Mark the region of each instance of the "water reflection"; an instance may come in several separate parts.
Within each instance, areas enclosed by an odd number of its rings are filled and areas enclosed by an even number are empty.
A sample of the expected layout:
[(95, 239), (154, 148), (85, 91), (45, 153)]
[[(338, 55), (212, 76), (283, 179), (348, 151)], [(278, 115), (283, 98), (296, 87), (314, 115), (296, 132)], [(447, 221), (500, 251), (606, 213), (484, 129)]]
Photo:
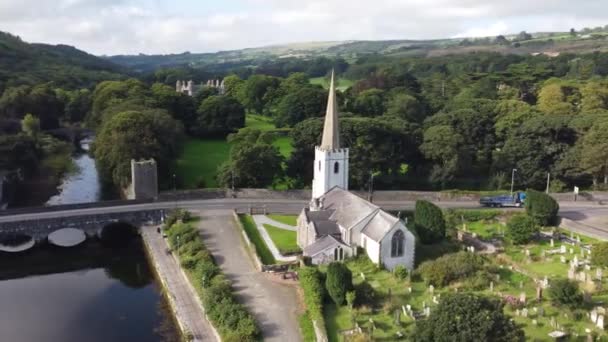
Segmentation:
[(2, 306), (0, 313), (0, 332), (2, 341), (29, 342), (38, 341), (119, 341), (177, 341), (176, 329), (168, 311), (159, 309), (165, 306), (142, 249), (140, 240), (135, 240), (125, 248), (108, 248), (95, 241), (87, 241), (84, 245), (69, 249), (50, 246), (37, 247), (19, 256), (0, 253), (0, 302)]

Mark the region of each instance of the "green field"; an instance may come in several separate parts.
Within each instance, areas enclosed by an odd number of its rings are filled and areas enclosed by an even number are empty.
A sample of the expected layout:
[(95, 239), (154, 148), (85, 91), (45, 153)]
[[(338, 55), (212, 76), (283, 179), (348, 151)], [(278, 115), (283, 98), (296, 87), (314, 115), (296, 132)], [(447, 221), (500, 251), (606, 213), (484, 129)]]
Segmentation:
[(301, 251), (296, 242), (297, 238), (297, 232), (283, 229), (268, 224), (264, 224), (264, 227), (277, 248), (282, 255), (297, 253)]
[[(354, 81), (346, 79), (338, 78), (337, 80), (337, 84), (336, 89), (341, 91), (345, 91), (346, 90), (354, 84)], [(314, 78), (311, 78), (310, 81), (311, 84), (320, 85), (327, 89), (329, 88), (329, 83), (327, 78), (325, 77), (318, 77)]]
[(293, 215), (267, 215), (269, 218), (275, 221), (288, 225), (296, 227), (297, 223), (297, 216)]
[(185, 142), (181, 156), (176, 162), (176, 172), (177, 182), (181, 188), (190, 189), (204, 187), (212, 188), (217, 186), (216, 175), (218, 166), (228, 159), (230, 146), (225, 140), (210, 140), (190, 139)]
[[(175, 163), (175, 167), (178, 187), (182, 189), (209, 188), (217, 187), (216, 176), (218, 167), (224, 162), (229, 159), (230, 145), (227, 141), (220, 139), (203, 139), (189, 138), (184, 145), (182, 153)], [(270, 118), (253, 114), (248, 114), (246, 120), (246, 127), (250, 127), (265, 131), (270, 131), (276, 129)], [(288, 136), (277, 136), (273, 145), (279, 148), (280, 152), (285, 158), (289, 158), (293, 150), (292, 139)]]
[(250, 215), (239, 215), (239, 218), (248, 237), (251, 242), (255, 247), (256, 250), (254, 251), (259, 257), (262, 263), (267, 265), (271, 265), (276, 263), (276, 261), (272, 253), (271, 253), (259, 232), (255, 223), (253, 219)]

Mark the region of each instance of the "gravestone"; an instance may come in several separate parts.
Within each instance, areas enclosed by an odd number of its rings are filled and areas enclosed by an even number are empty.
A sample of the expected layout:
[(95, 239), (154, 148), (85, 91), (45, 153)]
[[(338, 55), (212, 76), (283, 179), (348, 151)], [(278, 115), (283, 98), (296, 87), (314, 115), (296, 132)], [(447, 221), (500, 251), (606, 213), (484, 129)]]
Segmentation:
[(523, 293), (520, 293), (520, 296), (519, 301), (523, 304), (525, 305), (526, 303), (526, 296), (525, 292), (521, 292)]
[(424, 312), (426, 317), (429, 317), (431, 312), (430, 307), (426, 307)]
[(572, 248), (569, 249), (570, 254), (574, 254), (574, 249)]
[(598, 314), (596, 309), (594, 308), (590, 313), (590, 317), (591, 321), (595, 324), (597, 323)]
[(537, 320), (535, 319), (532, 320), (532, 325), (535, 326), (539, 325), (538, 324)]
[(526, 308), (525, 307), (522, 311), (522, 317), (527, 318), (528, 316), (528, 309)]
[(599, 269), (596, 269), (596, 278), (601, 281), (602, 279), (603, 274), (603, 270), (601, 268), (597, 268)]
[(603, 330), (604, 330), (604, 315), (599, 314), (597, 318), (597, 322), (596, 325), (598, 329)]
[(490, 283), (490, 291), (493, 292), (494, 290), (494, 283), (492, 280)]
[(567, 261), (565, 257), (564, 256), (560, 256), (560, 259), (561, 263), (566, 263)]
[(541, 301), (542, 300), (543, 288), (541, 287), (537, 287), (536, 292), (536, 299), (537, 301)]
[(429, 291), (432, 295), (434, 292), (434, 287), (435, 286), (431, 285), (429, 287)]
[(550, 240), (550, 246), (553, 247), (554, 247), (554, 240), (552, 237)]
[(410, 287), (408, 287), (408, 293), (412, 294), (410, 293), (412, 293), (412, 288)]
[(565, 254), (567, 252), (566, 248), (567, 249), (565, 245), (561, 245), (560, 248), (560, 252), (561, 254)]

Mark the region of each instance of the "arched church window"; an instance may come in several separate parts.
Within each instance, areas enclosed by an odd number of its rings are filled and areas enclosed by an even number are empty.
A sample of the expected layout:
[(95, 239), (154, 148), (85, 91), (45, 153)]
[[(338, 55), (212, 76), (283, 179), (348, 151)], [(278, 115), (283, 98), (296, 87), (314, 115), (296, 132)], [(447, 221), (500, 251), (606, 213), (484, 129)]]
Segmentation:
[(340, 163), (336, 162), (334, 164), (334, 172), (336, 175), (339, 171), (339, 164)]
[(399, 230), (397, 230), (393, 235), (391, 242), (391, 257), (399, 257), (403, 256), (404, 252), (404, 243), (405, 239), (403, 231)]
[(321, 162), (319, 159), (318, 166), (319, 171), (321, 171)]

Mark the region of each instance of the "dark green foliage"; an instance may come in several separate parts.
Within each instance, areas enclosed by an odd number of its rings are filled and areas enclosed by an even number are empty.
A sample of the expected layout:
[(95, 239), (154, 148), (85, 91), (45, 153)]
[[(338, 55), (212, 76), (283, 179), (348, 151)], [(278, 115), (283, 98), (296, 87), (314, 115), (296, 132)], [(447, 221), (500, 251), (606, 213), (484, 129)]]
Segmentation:
[(508, 236), (514, 244), (525, 244), (531, 241), (531, 239), (539, 232), (539, 228), (534, 219), (527, 215), (515, 215), (508, 221), (507, 226), (507, 234)]
[(426, 244), (439, 242), (445, 238), (446, 224), (441, 209), (431, 202), (420, 200), (416, 202), (415, 211), (415, 221), (414, 223), (416, 231), (421, 241)]
[(341, 305), (345, 304), (346, 297), (346, 293), (352, 289), (352, 274), (346, 265), (340, 262), (333, 262), (328, 265), (325, 286), (329, 295), (336, 304), (337, 305)]
[(322, 280), (322, 275), (315, 267), (304, 267), (298, 272), (300, 283), (304, 293), (304, 301), (310, 317), (313, 321), (317, 321), (319, 323), (323, 323), (323, 300), (325, 293), (325, 289)]
[(461, 280), (474, 274), (479, 270), (483, 268), (485, 262), (483, 257), (473, 253), (463, 252), (457, 252), (459, 253), (447, 254), (435, 260), (423, 262), (416, 271), (425, 281), (427, 284), (431, 284), (435, 286), (445, 286), (454, 281)]
[(547, 226), (556, 224), (557, 216), (559, 209), (559, 204), (550, 196), (544, 193), (529, 189), (526, 193), (527, 195), (525, 207), (526, 207), (526, 211), (536, 222), (538, 224), (542, 226)]
[(573, 308), (581, 306), (583, 303), (583, 296), (578, 286), (578, 282), (567, 279), (558, 279), (551, 281), (550, 286), (548, 290), (549, 295), (554, 305), (561, 306), (561, 305)]
[(459, 342), (480, 341), (524, 341), (524, 331), (503, 313), (503, 304), (497, 299), (471, 294), (460, 293), (456, 294), (448, 294), (442, 299), (437, 307), (432, 310), (429, 319), (416, 321), (415, 341)]
[(608, 267), (608, 242), (601, 242), (593, 244), (592, 248), (591, 259), (593, 263), (594, 264), (603, 267)]
[(212, 96), (205, 99), (200, 105), (197, 111), (197, 117), (190, 129), (193, 134), (200, 137), (205, 137), (223, 135), (234, 132), (245, 126), (245, 111), (242, 105), (235, 99), (229, 96)]
[(277, 107), (275, 115), (275, 122), (278, 127), (290, 126), (293, 127), (298, 123), (307, 119), (317, 117), (324, 115), (327, 101), (327, 92), (320, 87), (305, 86), (300, 88), (295, 89), (282, 98)]
[(373, 305), (376, 298), (376, 293), (374, 289), (367, 281), (363, 281), (355, 286), (356, 298), (356, 305)]
[(397, 265), (393, 271), (393, 273), (397, 279), (403, 280), (407, 278), (408, 272), (406, 268), (402, 265)]

